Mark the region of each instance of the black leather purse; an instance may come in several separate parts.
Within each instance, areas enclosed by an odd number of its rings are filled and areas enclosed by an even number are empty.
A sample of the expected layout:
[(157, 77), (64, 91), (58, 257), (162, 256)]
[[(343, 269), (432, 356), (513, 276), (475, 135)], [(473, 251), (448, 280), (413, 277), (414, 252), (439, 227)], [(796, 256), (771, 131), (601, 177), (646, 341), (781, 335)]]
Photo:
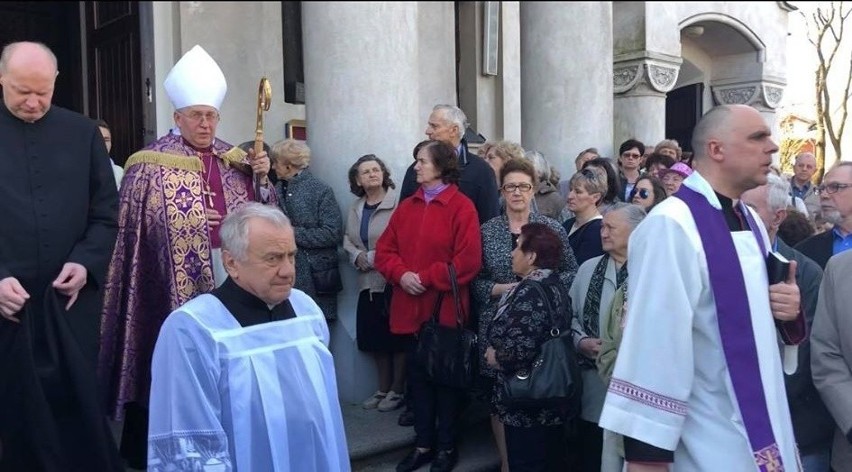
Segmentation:
[(315, 291), (320, 295), (338, 294), (343, 288), (342, 279), (339, 270), (336, 250), (333, 255), (325, 254), (317, 254), (309, 256), (310, 272)]
[(477, 368), (477, 360), (476, 335), (472, 330), (466, 329), (462, 322), (463, 314), (456, 273), (453, 265), (449, 263), (449, 271), (456, 314), (456, 327), (443, 326), (438, 322), (444, 293), (439, 294), (431, 318), (422, 325), (418, 335), (414, 360), (423, 366), (434, 383), (461, 389), (467, 389), (472, 385)]
[[(581, 373), (572, 341), (570, 329), (560, 331), (555, 312), (540, 283), (533, 281), (527, 281), (538, 290), (547, 307), (552, 323), (550, 338), (541, 345), (540, 351), (529, 368), (519, 370), (511, 375), (506, 375), (502, 383), (503, 403), (506, 407), (511, 409), (560, 407), (569, 409), (571, 417), (579, 413), (582, 392), (582, 380)], [(567, 297), (563, 294), (562, 300), (567, 302)]]

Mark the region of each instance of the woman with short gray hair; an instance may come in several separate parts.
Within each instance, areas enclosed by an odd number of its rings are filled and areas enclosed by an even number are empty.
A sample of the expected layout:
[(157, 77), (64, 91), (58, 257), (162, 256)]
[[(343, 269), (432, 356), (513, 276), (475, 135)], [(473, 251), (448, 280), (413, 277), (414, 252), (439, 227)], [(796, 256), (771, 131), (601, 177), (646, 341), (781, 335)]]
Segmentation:
[(629, 236), (647, 214), (639, 205), (617, 202), (605, 212), (600, 230), (603, 255), (588, 260), (581, 265), (570, 291), (574, 316), (572, 330), (583, 377), (583, 393), (579, 425), (581, 438), (580, 457), (582, 465), (578, 470), (591, 470), (607, 472), (621, 472), (623, 463), (611, 438), (597, 424), (601, 413), (607, 388), (598, 371), (603, 353), (604, 328), (610, 325), (609, 315), (616, 293), (627, 283), (628, 271), (627, 253)]
[(270, 155), (272, 165), (279, 180), (275, 185), (279, 206), (290, 219), (294, 230), (297, 248), (295, 288), (302, 290), (315, 300), (328, 320), (337, 319), (337, 293), (343, 289), (339, 271), (338, 247), (343, 237), (343, 220), (333, 189), (308, 171), (312, 152), (305, 142), (291, 139), (286, 139), (273, 144)]

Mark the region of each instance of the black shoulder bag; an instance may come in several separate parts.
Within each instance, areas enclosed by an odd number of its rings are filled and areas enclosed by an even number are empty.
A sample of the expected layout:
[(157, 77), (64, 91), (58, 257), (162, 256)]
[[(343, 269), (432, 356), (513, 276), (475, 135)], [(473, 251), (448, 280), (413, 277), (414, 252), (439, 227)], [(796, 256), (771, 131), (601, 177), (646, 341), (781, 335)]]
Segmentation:
[[(579, 412), (580, 402), (582, 394), (582, 378), (573, 345), (570, 328), (563, 331), (558, 330), (559, 324), (549, 298), (538, 282), (530, 280), (528, 283), (535, 287), (547, 307), (552, 323), (550, 338), (540, 346), (540, 351), (529, 368), (520, 370), (511, 375), (506, 375), (502, 384), (504, 405), (511, 409), (565, 407), (570, 411), (572, 416)], [(563, 302), (567, 301), (563, 293)]]
[(424, 367), (432, 381), (438, 384), (463, 389), (471, 386), (475, 375), (477, 358), (476, 335), (472, 330), (466, 329), (462, 321), (462, 306), (455, 269), (453, 265), (449, 264), (449, 272), (456, 313), (456, 327), (441, 326), (439, 319), (444, 293), (440, 293), (436, 302), (431, 318), (422, 325), (418, 335), (415, 357), (415, 361)]

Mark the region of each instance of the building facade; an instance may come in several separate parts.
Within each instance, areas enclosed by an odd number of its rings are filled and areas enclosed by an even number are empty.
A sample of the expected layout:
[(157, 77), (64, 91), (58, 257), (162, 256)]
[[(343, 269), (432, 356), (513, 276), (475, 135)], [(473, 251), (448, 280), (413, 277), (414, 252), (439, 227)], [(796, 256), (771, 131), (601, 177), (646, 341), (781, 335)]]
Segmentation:
[[(608, 157), (630, 136), (652, 145), (665, 138), (677, 138), (687, 149), (692, 127), (702, 113), (717, 103), (754, 105), (775, 127), (775, 111), (784, 93), (788, 15), (794, 8), (785, 2), (475, 2), (73, 2), (80, 22), (78, 50), (83, 65), (82, 76), (101, 77), (109, 45), (96, 35), (110, 27), (105, 18), (119, 18), (134, 10), (140, 38), (126, 50), (140, 58), (137, 70), (113, 80), (129, 81), (139, 106), (111, 107), (94, 99), (105, 94), (102, 82), (79, 78), (82, 112), (119, 122), (125, 113), (137, 113), (145, 127), (140, 139), (147, 142), (166, 133), (173, 124), (171, 107), (162, 85), (167, 72), (181, 55), (198, 43), (217, 60), (229, 83), (217, 135), (235, 145), (254, 138), (259, 79), (267, 76), (273, 87), (273, 102), (265, 117), (265, 137), (269, 144), (285, 137), (287, 123), (304, 122), (313, 157), (310, 171), (333, 187), (342, 211), (346, 211), (354, 197), (348, 191), (346, 170), (360, 155), (374, 153), (388, 164), (396, 181), (401, 182), (414, 145), (423, 138), (427, 117), (435, 103), (458, 104), (467, 114), (474, 130), (489, 140), (510, 139), (543, 153), (564, 177), (574, 172), (574, 158), (581, 149), (596, 147)], [(339, 299), (339, 319), (330, 326), (342, 400), (359, 402), (376, 388), (372, 361), (355, 348), (355, 274), (340, 251), (345, 288)], [(130, 126), (117, 134), (138, 132)]]

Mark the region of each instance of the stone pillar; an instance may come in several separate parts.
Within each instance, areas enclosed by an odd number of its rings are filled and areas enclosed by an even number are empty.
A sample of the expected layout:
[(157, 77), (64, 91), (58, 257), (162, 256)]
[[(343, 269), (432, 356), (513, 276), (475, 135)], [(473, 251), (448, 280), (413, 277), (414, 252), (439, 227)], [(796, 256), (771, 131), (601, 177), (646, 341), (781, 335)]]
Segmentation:
[[(453, 4), (448, 2), (377, 2), (363, 3), (333, 2), (303, 2), (302, 7), (307, 138), (312, 151), (311, 172), (333, 188), (345, 222), (348, 209), (354, 197), (349, 191), (347, 170), (358, 157), (372, 152), (387, 164), (395, 181), (401, 185), (405, 170), (413, 159), (411, 153), (414, 145), (423, 139), (428, 115), (433, 105), (440, 103), (456, 103), (455, 84), (454, 15)], [(358, 292), (355, 272), (341, 248), (341, 268), (344, 279), (344, 290), (338, 298), (338, 320), (330, 325), (332, 333), (331, 349), (334, 354), (340, 396), (343, 401), (360, 402), (377, 388), (375, 369), (370, 358), (357, 350), (355, 343), (355, 314)]]
[[(763, 80), (732, 83), (723, 83), (711, 84), (711, 91), (716, 104), (745, 104), (756, 108), (764, 118), (771, 129), (773, 138), (779, 145), (781, 137), (780, 126), (776, 119), (776, 110), (782, 101), (785, 85), (778, 80), (764, 79)], [(780, 157), (776, 154), (773, 159), (777, 162)]]
[(634, 138), (648, 145), (654, 145), (665, 138), (666, 92), (670, 91), (676, 83), (682, 59), (675, 57), (645, 51), (637, 54), (630, 54), (616, 60), (613, 68), (614, 112), (614, 126), (613, 147), (616, 153), (621, 143), (630, 138)]
[(539, 150), (566, 178), (574, 173), (574, 159), (581, 150), (595, 146), (605, 155), (611, 155), (613, 113), (612, 108), (612, 84), (609, 79), (612, 73), (612, 2), (520, 2), (521, 30), (521, 76), (522, 144), (525, 149)]

